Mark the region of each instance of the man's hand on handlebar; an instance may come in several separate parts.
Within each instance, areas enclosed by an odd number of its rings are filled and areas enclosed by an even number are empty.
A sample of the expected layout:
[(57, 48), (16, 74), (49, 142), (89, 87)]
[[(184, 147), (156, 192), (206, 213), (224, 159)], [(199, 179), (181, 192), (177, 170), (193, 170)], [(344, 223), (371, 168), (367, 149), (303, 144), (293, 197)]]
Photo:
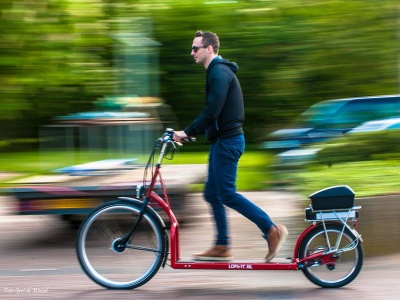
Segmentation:
[(175, 131), (174, 134), (173, 139), (178, 142), (184, 141), (189, 138), (184, 131)]

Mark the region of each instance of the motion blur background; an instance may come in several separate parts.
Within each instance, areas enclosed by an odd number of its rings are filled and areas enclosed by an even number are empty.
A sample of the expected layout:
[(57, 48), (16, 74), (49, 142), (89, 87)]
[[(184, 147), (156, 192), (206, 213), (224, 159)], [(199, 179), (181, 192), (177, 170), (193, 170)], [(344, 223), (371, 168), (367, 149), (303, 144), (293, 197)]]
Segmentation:
[[(199, 29), (217, 32), (221, 40), (220, 55), (239, 64), (238, 76), (241, 82), (246, 102), (246, 129), (248, 143), (258, 143), (265, 134), (286, 124), (312, 104), (327, 99), (399, 93), (399, 76), (400, 9), (396, 0), (360, 1), (331, 0), (317, 1), (295, 0), (210, 1), (120, 0), (107, 1), (93, 0), (41, 0), (35, 1), (3, 0), (0, 5), (0, 69), (0, 105), (0, 150), (19, 143), (31, 144), (36, 142), (39, 126), (50, 123), (55, 116), (93, 110), (95, 102), (107, 96), (121, 95), (121, 73), (126, 66), (115, 64), (117, 50), (132, 42), (137, 56), (149, 51), (140, 32), (156, 43), (158, 55), (156, 68), (140, 74), (133, 70), (130, 90), (124, 90), (125, 94), (160, 97), (173, 108), (180, 125), (184, 126), (194, 118), (204, 103), (203, 96), (204, 70), (193, 62), (189, 52), (194, 32)], [(146, 91), (133, 90), (141, 76), (154, 76), (160, 80), (149, 80), (150, 88)], [(132, 62), (135, 70), (138, 65)]]
[[(244, 191), (261, 191), (277, 187), (300, 194), (304, 201), (299, 204), (299, 215), (308, 203), (307, 195), (326, 186), (347, 184), (354, 189), (362, 207), (360, 223), (368, 255), (398, 253), (400, 238), (398, 227), (400, 180), (400, 154), (399, 129), (388, 132), (357, 134), (325, 144), (312, 162), (280, 166), (275, 153), (262, 147), (269, 133), (292, 124), (305, 109), (320, 101), (343, 98), (400, 94), (400, 6), (397, 0), (202, 0), (1, 0), (0, 5), (0, 187), (23, 184), (14, 181), (38, 173), (53, 173), (55, 169), (106, 158), (138, 157), (147, 153), (156, 136), (166, 126), (181, 129), (195, 118), (204, 105), (205, 68), (195, 64), (189, 52), (196, 29), (217, 32), (221, 41), (220, 55), (239, 64), (238, 77), (241, 83), (245, 100), (246, 118), (245, 126), (247, 150), (240, 163), (238, 189)], [(4, 257), (14, 253), (28, 258), (32, 256), (30, 247), (20, 247), (16, 240), (21, 232), (22, 240), (29, 244), (42, 232), (22, 221), (23, 216), (12, 220), (4, 218), (2, 236), (11, 250)], [(198, 142), (185, 147), (172, 163), (206, 163), (207, 143), (200, 136)], [(111, 129), (103, 124), (111, 119), (129, 126), (126, 132), (122, 125)], [(106, 155), (92, 152), (83, 155), (83, 150), (105, 147)], [(75, 262), (72, 250), (74, 237), (70, 232), (68, 257)], [(40, 267), (46, 266), (49, 249), (36, 255), (45, 261)], [(46, 146), (58, 147), (59, 153), (50, 155)], [(52, 225), (43, 224), (43, 235), (58, 219), (51, 219)], [(68, 233), (63, 226), (56, 236), (64, 241), (63, 233)], [(15, 205), (15, 196), (5, 203), (1, 197), (2, 205)], [(59, 252), (54, 251), (54, 265), (59, 265)], [(106, 131), (84, 131), (89, 127), (94, 130), (97, 125)], [(276, 199), (284, 204), (288, 197), (284, 194)], [(280, 213), (286, 212), (287, 206), (278, 204)], [(38, 245), (48, 247), (46, 236)], [(268, 208), (268, 197), (262, 197), (263, 204)], [(11, 259), (11, 268), (15, 268), (17, 259)], [(41, 218), (34, 218), (27, 222), (42, 222)], [(155, 108), (155, 115), (149, 112), (149, 107)], [(393, 117), (400, 116), (399, 111), (393, 111)], [(303, 224), (303, 215), (297, 219)]]
[[(276, 154), (261, 147), (271, 132), (291, 125), (305, 109), (318, 102), (331, 99), (400, 94), (400, 7), (396, 0), (375, 1), (363, 0), (348, 1), (340, 0), (308, 1), (304, 0), (201, 1), (129, 0), (43, 0), (33, 1), (5, 0), (0, 3), (0, 104), (0, 147), (1, 171), (12, 173), (50, 172), (55, 169), (106, 158), (139, 157), (148, 153), (154, 139), (165, 127), (182, 128), (195, 118), (204, 105), (204, 88), (205, 70), (194, 62), (190, 50), (195, 30), (217, 31), (221, 41), (220, 55), (239, 64), (238, 76), (244, 93), (246, 114), (245, 130), (248, 150), (262, 151), (255, 156), (250, 156), (246, 176), (241, 176), (248, 184), (239, 181), (239, 188), (247, 190), (260, 189), (273, 185), (294, 185), (310, 193), (329, 184), (350, 184), (359, 196), (399, 192), (397, 168), (400, 158), (399, 131), (373, 133), (339, 140), (340, 148), (323, 146), (312, 166), (304, 172), (304, 163), (280, 167)], [(200, 136), (197, 144), (185, 147), (185, 151), (207, 151), (208, 146)], [(107, 126), (101, 121), (92, 126), (98, 120), (119, 120), (121, 126)], [(57, 155), (49, 155), (48, 149), (63, 150)], [(99, 155), (87, 151), (102, 149)], [(360, 161), (369, 163), (361, 165), (351, 165)], [(242, 172), (247, 165), (244, 157)], [(400, 108), (392, 116), (400, 115)], [(365, 174), (376, 176), (366, 179)]]

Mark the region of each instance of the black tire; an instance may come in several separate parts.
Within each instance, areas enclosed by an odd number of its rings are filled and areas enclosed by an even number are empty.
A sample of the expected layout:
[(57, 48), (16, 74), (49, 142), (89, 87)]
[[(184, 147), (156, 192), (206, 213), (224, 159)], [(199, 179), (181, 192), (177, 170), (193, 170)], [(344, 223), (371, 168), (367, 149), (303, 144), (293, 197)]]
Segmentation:
[[(325, 265), (309, 267), (302, 270), (304, 274), (310, 281), (319, 286), (326, 288), (336, 288), (344, 286), (353, 281), (358, 275), (362, 267), (363, 261), (363, 251), (361, 242), (350, 230), (346, 228), (343, 233), (343, 234), (338, 250), (343, 249), (351, 244), (356, 245), (352, 250), (346, 251), (339, 253), (334, 266)], [(321, 224), (306, 235), (303, 240), (299, 249), (298, 257), (301, 259), (309, 255), (318, 250), (328, 250), (328, 245), (323, 225)], [(326, 227), (331, 248), (335, 246), (337, 239), (342, 231), (344, 225), (337, 223), (327, 223)]]
[(130, 241), (125, 249), (116, 249), (113, 245), (130, 230), (140, 211), (140, 204), (134, 202), (119, 200), (103, 204), (88, 215), (81, 225), (77, 237), (76, 249), (79, 262), (83, 270), (93, 281), (102, 286), (111, 289), (131, 289), (139, 287), (149, 281), (158, 271), (163, 261), (167, 251), (165, 229), (161, 221), (153, 211), (149, 210), (145, 212), (139, 226), (132, 236)]

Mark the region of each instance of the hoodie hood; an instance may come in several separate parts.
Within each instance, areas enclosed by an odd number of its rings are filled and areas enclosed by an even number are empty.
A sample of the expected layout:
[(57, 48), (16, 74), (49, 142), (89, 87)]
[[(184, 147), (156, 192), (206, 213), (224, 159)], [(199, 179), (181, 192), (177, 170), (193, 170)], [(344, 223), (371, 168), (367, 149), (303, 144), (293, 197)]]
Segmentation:
[(220, 56), (216, 56), (211, 62), (207, 69), (207, 73), (211, 70), (214, 65), (219, 64), (223, 64), (227, 66), (236, 74), (238, 70), (239, 66), (234, 62), (230, 62), (229, 60), (225, 59), (224, 59)]

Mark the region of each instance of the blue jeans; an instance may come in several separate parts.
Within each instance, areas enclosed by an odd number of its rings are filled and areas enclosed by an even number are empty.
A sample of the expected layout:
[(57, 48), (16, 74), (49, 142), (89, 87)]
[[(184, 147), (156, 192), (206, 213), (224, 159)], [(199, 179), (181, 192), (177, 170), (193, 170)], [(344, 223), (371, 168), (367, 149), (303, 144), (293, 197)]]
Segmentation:
[(232, 208), (257, 225), (265, 237), (273, 224), (269, 216), (263, 210), (240, 194), (236, 192), (236, 183), (238, 162), (245, 149), (245, 145), (244, 134), (232, 137), (219, 139), (210, 146), (209, 158), (208, 175), (207, 181), (205, 186), (204, 195), (206, 201), (210, 203), (214, 217), (217, 233), (215, 245), (229, 245), (228, 225), (226, 215), (225, 206)]

